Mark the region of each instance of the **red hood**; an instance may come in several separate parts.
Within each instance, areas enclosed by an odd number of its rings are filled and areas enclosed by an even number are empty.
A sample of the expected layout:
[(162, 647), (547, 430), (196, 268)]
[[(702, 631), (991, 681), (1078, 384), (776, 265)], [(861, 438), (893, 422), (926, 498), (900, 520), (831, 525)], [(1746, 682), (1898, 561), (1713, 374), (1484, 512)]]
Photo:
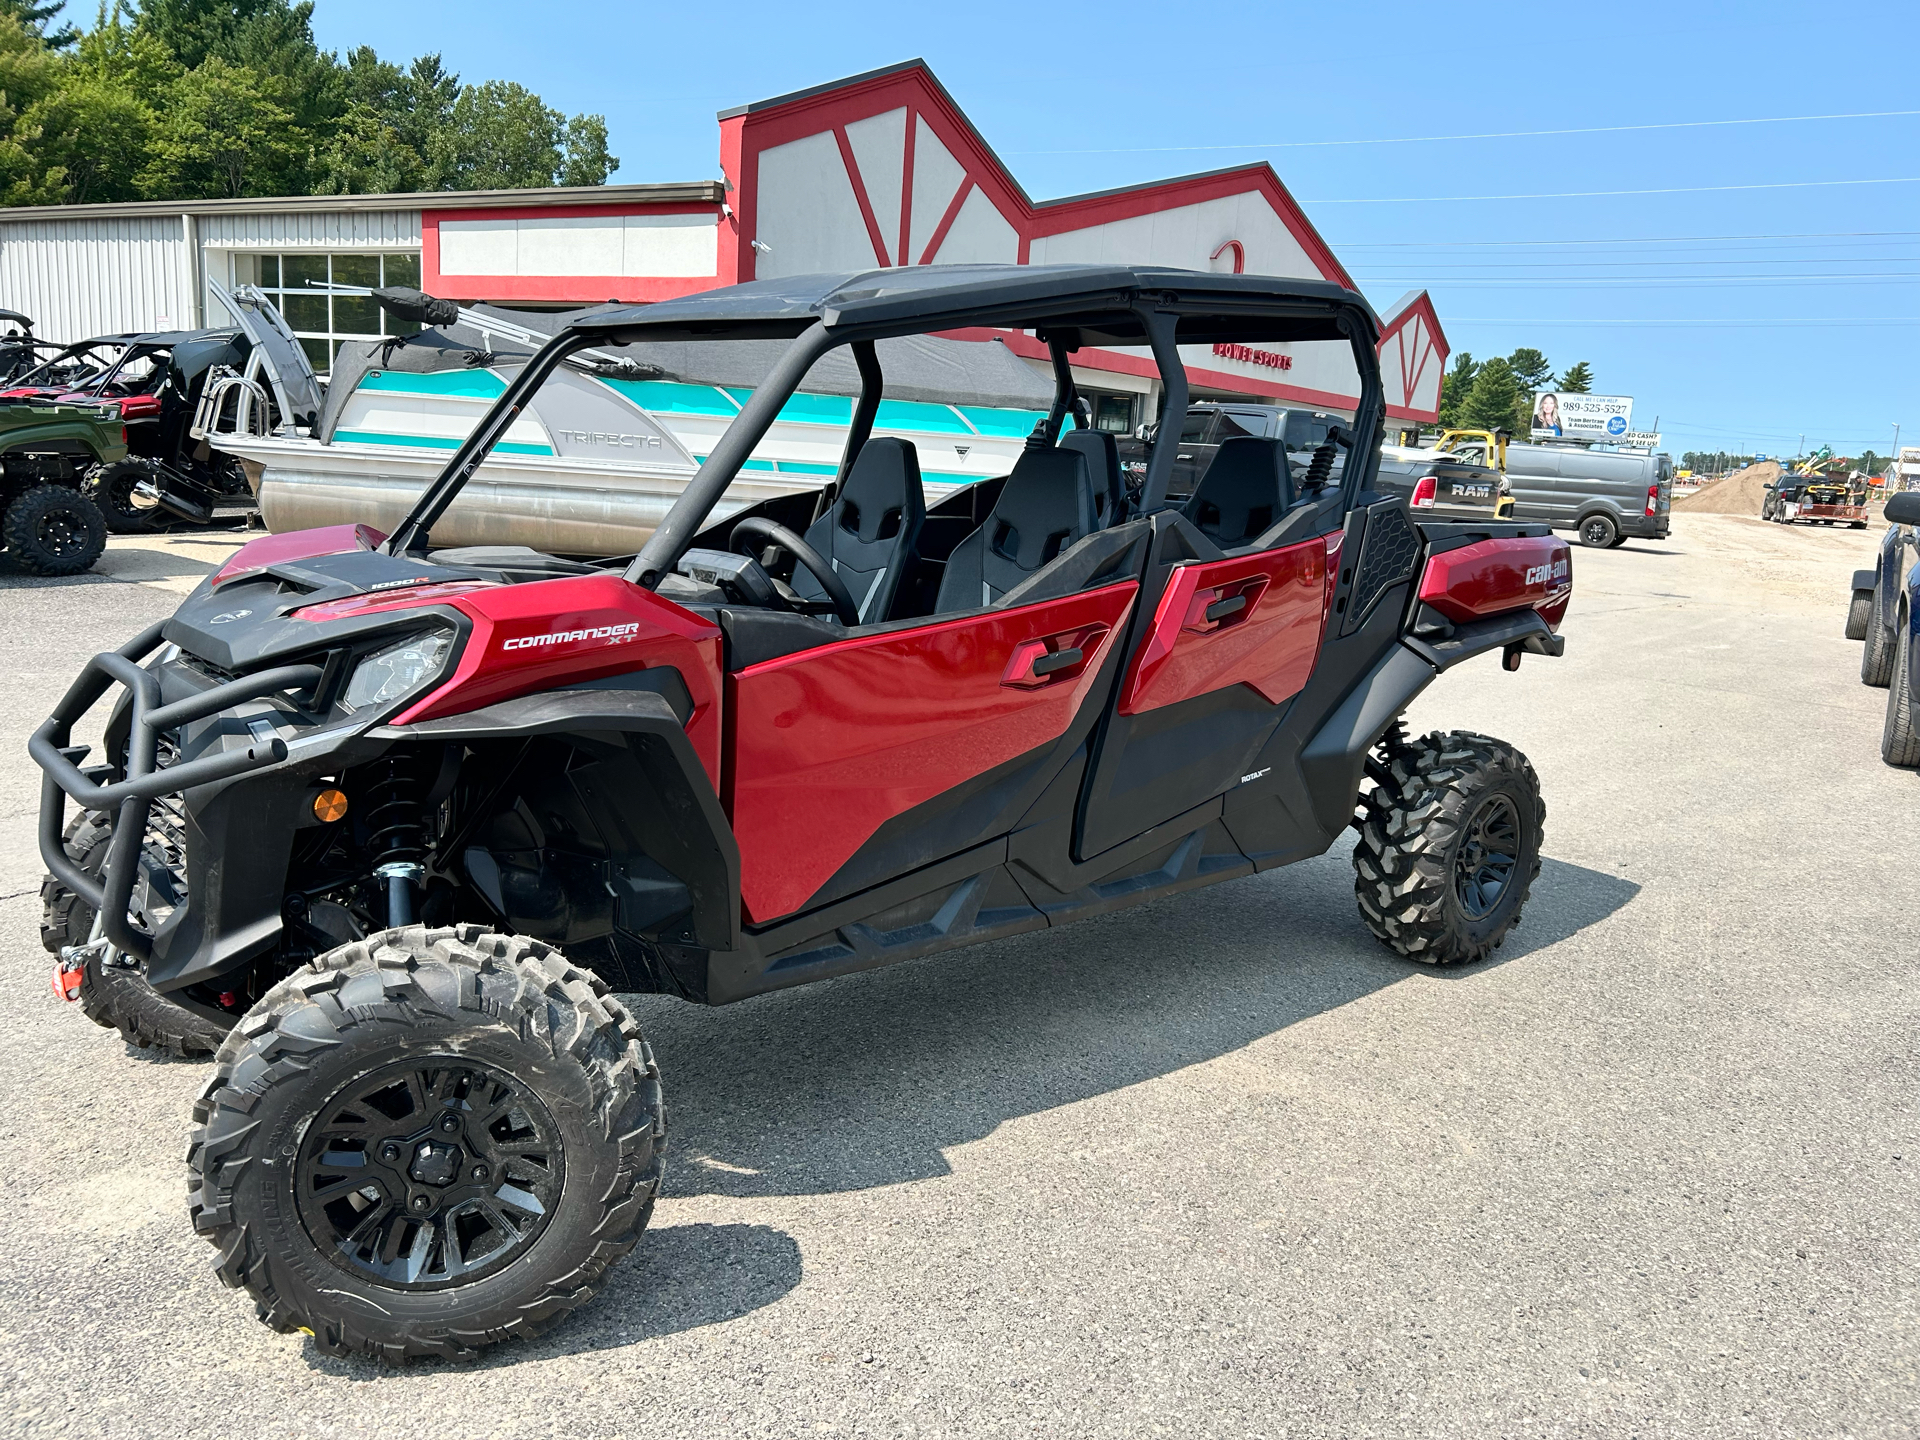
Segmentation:
[(382, 532), (365, 525), (345, 524), (265, 536), (243, 545), (212, 578), (214, 588), (243, 575), (257, 573), (274, 565), (320, 556), (377, 548), (387, 537)]

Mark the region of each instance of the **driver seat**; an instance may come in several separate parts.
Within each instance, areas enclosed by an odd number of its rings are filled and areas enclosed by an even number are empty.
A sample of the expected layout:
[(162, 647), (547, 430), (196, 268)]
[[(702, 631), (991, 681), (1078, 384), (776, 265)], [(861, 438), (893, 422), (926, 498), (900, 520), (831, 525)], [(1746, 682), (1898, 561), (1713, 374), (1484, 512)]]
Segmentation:
[[(861, 449), (839, 495), (806, 532), (803, 538), (829, 562), (850, 591), (862, 623), (877, 623), (888, 619), (902, 580), (918, 559), (918, 541), (927, 511), (915, 447), (906, 440), (886, 437), (869, 439)], [(805, 565), (796, 565), (790, 588), (805, 601), (826, 601), (826, 591)]]

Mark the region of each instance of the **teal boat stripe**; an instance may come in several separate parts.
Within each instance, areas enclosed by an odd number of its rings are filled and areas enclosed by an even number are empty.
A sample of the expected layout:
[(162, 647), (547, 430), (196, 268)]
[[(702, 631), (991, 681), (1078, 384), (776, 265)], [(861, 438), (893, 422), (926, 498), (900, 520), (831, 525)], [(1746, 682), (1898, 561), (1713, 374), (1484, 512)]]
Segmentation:
[[(378, 432), (339, 430), (334, 435), (335, 442), (342, 442), (387, 445), (405, 448), (421, 448), (451, 451), (457, 449), (462, 441), (451, 438), (401, 435)], [(501, 453), (551, 456), (556, 453), (549, 445), (521, 442), (501, 441), (493, 448)]]

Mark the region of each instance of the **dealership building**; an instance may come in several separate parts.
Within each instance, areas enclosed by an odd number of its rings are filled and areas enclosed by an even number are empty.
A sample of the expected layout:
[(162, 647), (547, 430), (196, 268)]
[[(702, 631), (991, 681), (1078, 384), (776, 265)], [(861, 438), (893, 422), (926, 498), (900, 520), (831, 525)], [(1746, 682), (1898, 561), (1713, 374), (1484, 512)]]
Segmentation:
[[(223, 293), (240, 282), (258, 285), (273, 297), (323, 374), (339, 341), (380, 336), (385, 317), (369, 298), (312, 290), (309, 281), (355, 286), (409, 284), (446, 298), (543, 309), (663, 299), (756, 278), (931, 263), (1123, 263), (1322, 279), (1358, 288), (1269, 165), (1262, 163), (1051, 201), (1032, 201), (924, 63), (914, 61), (723, 112), (719, 117), (720, 180), (572, 188), (25, 207), (0, 211), (0, 306), (33, 316), (39, 336), (70, 341), (97, 334), (224, 325)], [(1186, 347), (1195, 398), (1258, 400), (1350, 413), (1358, 395), (1353, 369), (1328, 347)], [(1383, 314), (1382, 366), (1389, 416), (1404, 423), (1434, 420), (1449, 345), (1425, 291), (1414, 291)], [(1075, 374), (1103, 429), (1125, 430), (1157, 414), (1155, 367), (1142, 352), (1081, 350)], [(1043, 367), (1046, 351), (1028, 335), (999, 335), (1016, 353)]]

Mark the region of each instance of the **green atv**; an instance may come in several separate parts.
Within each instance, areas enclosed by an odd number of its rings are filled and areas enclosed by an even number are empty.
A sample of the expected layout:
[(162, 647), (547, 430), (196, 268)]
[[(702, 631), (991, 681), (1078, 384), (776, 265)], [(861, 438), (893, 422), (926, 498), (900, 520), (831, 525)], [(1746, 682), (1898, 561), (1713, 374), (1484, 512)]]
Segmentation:
[(40, 576), (68, 576), (87, 571), (103, 553), (108, 527), (98, 503), (82, 490), (83, 481), (98, 468), (122, 461), (128, 453), (126, 432), (116, 405), (0, 402), (0, 544), (17, 567)]

